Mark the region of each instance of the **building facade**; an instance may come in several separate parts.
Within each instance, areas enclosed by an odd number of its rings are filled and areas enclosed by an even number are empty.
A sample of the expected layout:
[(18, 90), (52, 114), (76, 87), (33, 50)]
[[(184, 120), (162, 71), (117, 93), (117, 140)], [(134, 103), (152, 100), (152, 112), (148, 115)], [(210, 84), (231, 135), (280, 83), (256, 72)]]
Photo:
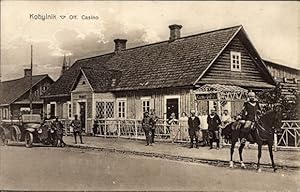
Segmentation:
[(18, 119), (21, 114), (30, 112), (30, 89), (32, 85), (32, 105), (33, 113), (43, 115), (43, 108), (44, 104), (42, 98), (41, 100), (41, 95), (47, 91), (47, 90), (54, 81), (47, 75), (36, 75), (32, 76), (32, 84), (31, 83), (31, 69), (24, 69), (24, 77), (22, 78), (12, 80), (8, 81), (2, 81), (0, 84), (0, 119), (5, 120)]
[(208, 112), (215, 107), (220, 115), (224, 109), (228, 109), (232, 116), (236, 115), (242, 108), (247, 92), (251, 90), (257, 92), (274, 88), (276, 83), (265, 64), (252, 44), (242, 26), (237, 26), (198, 34), (180, 38), (181, 25), (170, 25), (170, 40), (138, 47), (127, 49), (125, 39), (115, 39), (115, 52), (94, 57), (77, 60), (49, 89), (44, 97), (45, 107), (60, 117), (72, 118), (77, 113), (89, 133), (94, 119), (142, 119), (144, 112), (154, 108), (158, 117), (166, 120), (173, 112), (178, 119), (183, 111), (187, 113), (194, 108), (200, 113), (204, 111)]

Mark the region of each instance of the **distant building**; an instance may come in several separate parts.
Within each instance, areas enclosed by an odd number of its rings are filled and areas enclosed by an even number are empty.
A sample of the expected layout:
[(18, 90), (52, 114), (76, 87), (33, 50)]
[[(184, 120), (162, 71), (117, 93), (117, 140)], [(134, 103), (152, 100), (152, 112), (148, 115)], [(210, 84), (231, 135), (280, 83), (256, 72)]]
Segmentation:
[[(25, 113), (30, 112), (30, 101), (31, 71), (30, 69), (24, 69), (24, 77), (17, 79), (6, 81), (0, 82), (0, 119), (17, 119), (21, 113)], [(40, 96), (45, 92), (54, 81), (47, 75), (44, 75), (34, 75), (32, 78), (32, 83), (33, 113), (38, 114), (43, 114), (43, 101)]]
[(295, 91), (299, 93), (300, 91), (300, 70), (286, 66), (269, 61), (265, 60), (264, 61), (265, 63), (270, 72), (274, 78), (280, 85), (282, 89), (282, 94), (286, 96), (287, 98), (291, 100), (296, 99), (294, 93)]
[(94, 118), (120, 119), (141, 119), (145, 111), (155, 109), (157, 117), (167, 119), (173, 112), (178, 119), (181, 112), (188, 112), (192, 109), (199, 111), (208, 110), (216, 107), (219, 114), (226, 108), (233, 116), (241, 111), (244, 100), (249, 90), (257, 92), (274, 88), (276, 83), (263, 61), (251, 42), (242, 26), (237, 26), (198, 34), (185, 37), (180, 36), (181, 25), (170, 25), (170, 40), (132, 48), (126, 49), (126, 39), (115, 39), (115, 52), (78, 60), (52, 85), (43, 97), (45, 102), (45, 109), (49, 109), (48, 115), (57, 115), (61, 118), (72, 118), (76, 113), (80, 117), (86, 130), (90, 132)]

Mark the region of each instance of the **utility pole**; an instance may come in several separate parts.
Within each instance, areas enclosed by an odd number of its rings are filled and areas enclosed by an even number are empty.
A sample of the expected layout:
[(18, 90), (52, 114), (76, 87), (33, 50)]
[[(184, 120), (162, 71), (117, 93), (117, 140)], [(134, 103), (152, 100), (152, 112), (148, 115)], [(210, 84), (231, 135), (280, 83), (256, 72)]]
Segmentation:
[(30, 80), (30, 114), (34, 113), (33, 112), (32, 101), (33, 100), (32, 95), (32, 89), (33, 81), (32, 83), (33, 69), (33, 47), (31, 44), (31, 64), (30, 71), (31, 69)]

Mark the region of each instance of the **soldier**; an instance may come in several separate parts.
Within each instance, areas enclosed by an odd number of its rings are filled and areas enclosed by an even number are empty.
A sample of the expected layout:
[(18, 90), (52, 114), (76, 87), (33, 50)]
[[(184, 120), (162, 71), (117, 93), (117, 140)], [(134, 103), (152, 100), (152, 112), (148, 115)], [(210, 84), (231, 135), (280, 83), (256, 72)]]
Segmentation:
[(196, 113), (195, 110), (191, 110), (191, 117), (189, 117), (188, 122), (189, 129), (188, 130), (190, 138), (190, 147), (188, 148), (193, 148), (193, 141), (195, 137), (196, 147), (197, 148), (199, 148), (198, 141), (198, 136), (197, 132), (199, 132), (200, 128), (200, 122), (199, 118), (194, 114)]
[(56, 128), (57, 132), (58, 143), (57, 146), (64, 147), (66, 145), (64, 141), (63, 140), (63, 134), (64, 128), (62, 123), (58, 120), (58, 116), (56, 116), (55, 119), (56, 120), (52, 122), (52, 126), (54, 126)]
[(242, 143), (245, 143), (249, 135), (250, 131), (253, 128), (254, 124), (254, 123), (257, 119), (259, 114), (260, 116), (261, 112), (261, 108), (260, 108), (258, 100), (257, 100), (254, 92), (249, 92), (248, 95), (248, 99), (244, 104), (242, 112), (242, 117), (244, 125), (243, 129), (241, 130), (242, 138)]
[(78, 115), (73, 116), (76, 118), (71, 122), (71, 126), (73, 127), (74, 138), (75, 140), (75, 144), (77, 144), (77, 135), (79, 135), (80, 140), (81, 144), (83, 144), (82, 139), (82, 134), (81, 136), (82, 131), (82, 127), (81, 122), (82, 121), (78, 120)]
[(155, 113), (155, 109), (150, 109), (150, 117), (152, 120), (152, 124), (150, 132), (151, 130), (151, 142), (153, 145), (155, 141), (154, 140), (155, 134), (156, 122), (157, 122), (159, 118), (157, 117)]
[(152, 143), (151, 132), (150, 132), (153, 125), (153, 121), (151, 117), (150, 119), (149, 113), (147, 110), (144, 114), (144, 117), (142, 121), (142, 127), (145, 133), (146, 139), (146, 146), (150, 145), (151, 147), (152, 145)]

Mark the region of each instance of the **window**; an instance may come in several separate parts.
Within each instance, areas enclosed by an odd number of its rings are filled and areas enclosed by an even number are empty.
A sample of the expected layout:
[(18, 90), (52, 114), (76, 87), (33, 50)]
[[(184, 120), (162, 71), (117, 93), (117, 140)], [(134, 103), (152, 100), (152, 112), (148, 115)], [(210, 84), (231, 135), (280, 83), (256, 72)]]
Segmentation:
[(119, 99), (121, 100), (117, 100), (118, 108), (118, 117), (121, 118), (126, 118), (126, 100), (122, 99), (124, 100)]
[(240, 52), (236, 52), (232, 51), (230, 52), (231, 60), (231, 71), (241, 71), (241, 54)]
[(96, 118), (100, 119), (103, 118), (114, 118), (114, 102), (106, 101), (99, 101), (101, 102), (96, 102)]
[(0, 121), (2, 118), (2, 109), (0, 107)]
[(143, 99), (143, 97), (141, 98), (142, 102), (142, 109), (144, 114), (147, 110), (149, 113), (150, 109), (150, 99), (152, 98), (148, 97), (144, 97)]
[(8, 109), (6, 108), (4, 108), (3, 113), (3, 119), (8, 119)]
[(68, 102), (68, 118), (72, 118), (72, 106), (71, 102)]

